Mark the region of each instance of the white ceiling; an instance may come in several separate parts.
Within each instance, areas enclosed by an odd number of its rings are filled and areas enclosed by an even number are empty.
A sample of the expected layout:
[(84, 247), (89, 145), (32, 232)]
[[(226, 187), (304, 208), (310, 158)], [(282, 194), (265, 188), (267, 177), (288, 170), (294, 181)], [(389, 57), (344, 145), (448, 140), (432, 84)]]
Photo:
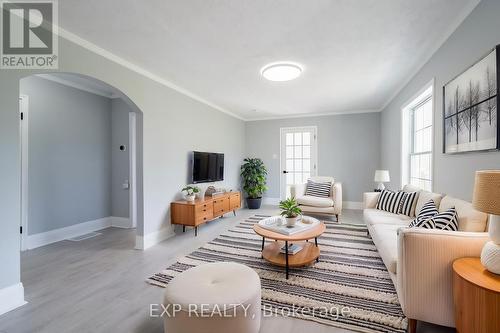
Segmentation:
[[(255, 119), (313, 114), (343, 113), (380, 110), (408, 80), (429, 58), (480, 0), (286, 0), (167, 0), (134, 1), (130, 0), (59, 0), (59, 21), (61, 27), (164, 79), (169, 81), (208, 101), (245, 119)], [(295, 61), (304, 66), (304, 74), (293, 82), (271, 82), (262, 78), (259, 71), (265, 64), (281, 60)]]

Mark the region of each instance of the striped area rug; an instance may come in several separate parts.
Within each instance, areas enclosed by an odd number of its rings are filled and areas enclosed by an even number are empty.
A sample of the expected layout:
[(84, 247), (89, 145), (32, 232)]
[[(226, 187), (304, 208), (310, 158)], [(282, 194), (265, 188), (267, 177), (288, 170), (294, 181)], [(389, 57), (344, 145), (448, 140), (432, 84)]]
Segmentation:
[[(325, 221), (327, 231), (317, 240), (321, 250), (320, 260), (307, 267), (291, 269), (289, 279), (285, 279), (284, 268), (273, 265), (261, 258), (261, 237), (254, 233), (252, 226), (266, 216), (256, 215), (241, 222), (234, 227), (164, 270), (147, 279), (150, 284), (165, 287), (172, 278), (191, 267), (210, 262), (230, 261), (244, 264), (254, 269), (260, 275), (262, 287), (262, 307), (283, 315), (288, 315), (358, 332), (406, 332), (407, 321), (401, 309), (393, 283), (371, 239), (367, 234), (367, 229), (364, 225), (342, 224)], [(323, 313), (312, 316), (296, 311), (288, 312), (293, 307), (297, 309), (325, 308), (349, 309), (348, 316), (338, 316), (333, 313)]]

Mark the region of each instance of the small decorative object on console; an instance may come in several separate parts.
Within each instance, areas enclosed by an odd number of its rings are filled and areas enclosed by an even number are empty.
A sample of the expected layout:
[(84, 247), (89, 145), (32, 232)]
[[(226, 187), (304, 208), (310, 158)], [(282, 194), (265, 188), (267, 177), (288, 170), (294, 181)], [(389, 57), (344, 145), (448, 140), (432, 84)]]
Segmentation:
[(496, 274), (500, 274), (500, 170), (485, 170), (476, 172), (473, 199), (473, 205), (475, 209), (490, 214), (489, 219), (489, 236), (491, 240), (483, 248), (481, 255), (481, 262), (487, 269), (489, 271)]
[(206, 190), (205, 191), (205, 196), (208, 196), (213, 197), (222, 195), (226, 193), (227, 191), (223, 188), (216, 188), (213, 186), (208, 186)]
[(197, 187), (193, 186), (187, 186), (183, 188), (182, 191), (184, 194), (185, 200), (190, 201), (194, 201), (196, 197), (196, 193), (199, 193), (200, 191), (201, 190)]
[(303, 213), (294, 197), (280, 201), (279, 208), (283, 211), (281, 211), (280, 215), (285, 217), (287, 222), (288, 227), (289, 226), (294, 226), (297, 220), (297, 217)]

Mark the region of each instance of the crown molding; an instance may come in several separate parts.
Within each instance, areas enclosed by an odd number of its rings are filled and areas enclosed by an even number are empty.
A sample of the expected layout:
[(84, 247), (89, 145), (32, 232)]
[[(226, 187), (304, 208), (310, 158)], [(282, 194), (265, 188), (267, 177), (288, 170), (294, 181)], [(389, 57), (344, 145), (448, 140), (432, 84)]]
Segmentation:
[(345, 111), (325, 113), (316, 113), (302, 114), (278, 116), (274, 116), (255, 118), (250, 118), (245, 121), (249, 122), (253, 121), (276, 120), (282, 119), (305, 118), (318, 117), (327, 116), (350, 115), (357, 114), (374, 113), (381, 112), (381, 109), (367, 109), (365, 110), (361, 110)]
[(247, 120), (238, 115), (219, 106), (193, 93), (188, 90), (177, 85), (159, 76), (154, 74), (149, 71), (106, 50), (89, 41), (84, 39), (77, 35), (59, 26), (57, 30), (59, 36), (80, 46), (111, 61), (152, 80), (169, 88), (219, 111), (243, 121)]

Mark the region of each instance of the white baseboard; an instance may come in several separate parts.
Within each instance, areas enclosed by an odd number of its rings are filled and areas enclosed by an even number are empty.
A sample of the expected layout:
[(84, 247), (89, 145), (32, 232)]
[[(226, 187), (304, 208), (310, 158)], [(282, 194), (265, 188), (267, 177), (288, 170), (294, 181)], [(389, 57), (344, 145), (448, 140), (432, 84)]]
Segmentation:
[(95, 220), (76, 224), (74, 225), (41, 233), (30, 235), (27, 236), (27, 248), (32, 249), (70, 238), (82, 235), (99, 230), (107, 228), (111, 226), (111, 218), (109, 217), (99, 219)]
[(267, 197), (263, 197), (262, 203), (266, 205), (278, 205), (280, 201), (280, 198)]
[(174, 230), (172, 226), (168, 226), (158, 231), (150, 233), (146, 235), (142, 236), (136, 235), (136, 247), (134, 248), (141, 250), (145, 250), (169, 238), (174, 236), (175, 234)]
[(24, 299), (24, 290), (22, 282), (14, 285), (0, 289), (0, 315), (8, 312), (27, 303)]
[(131, 221), (129, 218), (119, 217), (118, 217), (113, 216), (109, 217), (111, 221), (111, 225), (112, 227), (125, 228), (134, 228), (134, 226), (132, 226)]
[(348, 201), (344, 201), (343, 204), (343, 208), (348, 209), (358, 210), (362, 210), (363, 208), (363, 203), (361, 202)]

